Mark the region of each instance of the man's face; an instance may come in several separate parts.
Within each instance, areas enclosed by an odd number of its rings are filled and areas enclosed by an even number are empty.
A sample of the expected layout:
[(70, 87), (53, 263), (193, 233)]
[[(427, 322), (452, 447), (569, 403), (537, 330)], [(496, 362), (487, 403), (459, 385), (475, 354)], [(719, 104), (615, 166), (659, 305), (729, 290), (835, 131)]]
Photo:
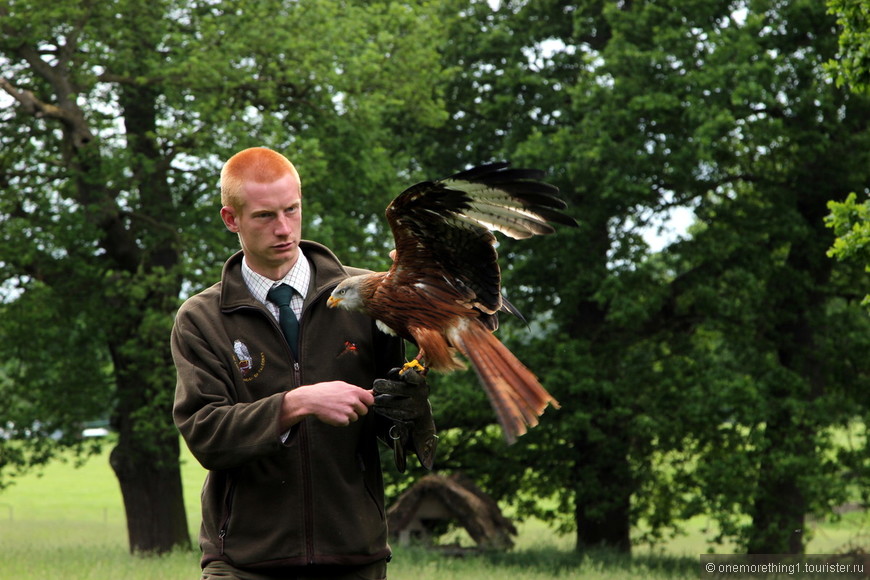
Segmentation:
[(301, 238), (301, 190), (299, 182), (290, 173), (271, 183), (246, 182), (243, 188), (244, 203), (241, 211), (225, 205), (221, 210), (221, 216), (227, 228), (238, 235), (248, 264), (252, 270), (273, 280), (281, 279), (295, 264), (299, 254), (299, 242)]

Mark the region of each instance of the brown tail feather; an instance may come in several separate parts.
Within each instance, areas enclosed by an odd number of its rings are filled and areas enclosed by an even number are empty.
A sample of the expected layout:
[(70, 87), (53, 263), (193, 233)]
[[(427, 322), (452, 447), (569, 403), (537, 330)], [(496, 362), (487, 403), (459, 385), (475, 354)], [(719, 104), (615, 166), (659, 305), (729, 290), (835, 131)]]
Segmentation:
[(517, 437), (527, 432), (527, 427), (537, 426), (538, 418), (549, 404), (559, 409), (559, 403), (543, 387), (533, 373), (520, 362), (497, 338), (481, 325), (471, 323), (451, 335), (450, 340), (472, 363), (496, 413), (508, 443), (514, 443)]

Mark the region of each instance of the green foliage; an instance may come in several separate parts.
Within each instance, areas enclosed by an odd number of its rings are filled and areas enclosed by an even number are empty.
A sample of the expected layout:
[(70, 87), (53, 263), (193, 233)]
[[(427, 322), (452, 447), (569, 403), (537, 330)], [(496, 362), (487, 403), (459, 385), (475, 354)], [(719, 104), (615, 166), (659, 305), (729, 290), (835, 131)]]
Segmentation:
[[(0, 112), (0, 269), (2, 346), (10, 354), (0, 368), (0, 391), (12, 404), (3, 421), (65, 426), (111, 409), (117, 426), (144, 449), (170, 432), (167, 409), (173, 389), (165, 338), (179, 298), (215, 282), (225, 257), (238, 246), (218, 221), (216, 181), (222, 160), (242, 147), (267, 144), (288, 154), (302, 171), (306, 237), (328, 243), (347, 263), (383, 269), (391, 242), (381, 212), (405, 185), (497, 158), (546, 169), (581, 226), (543, 239), (499, 242), (506, 293), (531, 321), (528, 327), (506, 321), (499, 334), (562, 404), (512, 447), (505, 446), (472, 372), (432, 378), (433, 403), (441, 435), (437, 469), (464, 472), (523, 517), (535, 515), (577, 535), (577, 548), (665, 542), (692, 515), (711, 514), (722, 542), (750, 549), (800, 550), (807, 539), (777, 532), (798, 529), (806, 513), (827, 513), (867, 481), (866, 440), (849, 447), (830, 433), (867, 418), (868, 318), (856, 303), (856, 288), (866, 288), (866, 243), (867, 203), (858, 202), (870, 179), (870, 102), (829, 82), (824, 67), (836, 54), (835, 20), (818, 3), (765, 1), (736, 5), (718, 2), (629, 2), (513, 1), (386, 2), (258, 0), (239, 5), (178, 1), (97, 3), (25, 1), (0, 6), (0, 65), (18, 103)], [(696, 218), (683, 240), (653, 254), (644, 236), (674, 208), (689, 208)], [(34, 437), (5, 446), (1, 470), (46, 461), (55, 449)], [(852, 25), (849, 61), (860, 76), (860, 26)], [(389, 478), (392, 492), (406, 488), (421, 471)], [(830, 3), (853, 24), (862, 16), (841, 12), (862, 3)], [(28, 93), (44, 105), (38, 116)], [(642, 536), (628, 534), (642, 522)]]
[[(113, 395), (113, 387), (105, 371), (111, 365), (104, 352), (94, 349), (94, 342), (100, 339), (91, 334), (88, 324), (89, 313), (68, 308), (70, 294), (38, 283), (28, 283), (28, 289), (17, 300), (0, 304), (0, 334), (11, 339), (5, 344), (4, 364), (0, 368), (0, 394), (5, 402), (0, 427), (0, 469), (14, 473), (20, 473), (32, 467), (41, 466), (54, 457), (60, 449), (73, 448), (84, 458), (99, 448), (94, 441), (83, 440), (80, 435), (86, 421), (106, 416), (105, 410)], [(0, 488), (10, 483), (5, 479), (0, 479)]]
[(830, 66), (835, 73), (838, 86), (846, 85), (856, 92), (870, 92), (870, 7), (866, 2), (845, 0), (827, 0), (827, 5), (830, 13), (837, 15), (837, 23), (840, 27), (839, 44), (840, 52), (836, 61), (831, 61)]
[[(218, 173), (223, 160), (243, 147), (266, 145), (284, 152), (299, 165), (305, 187), (307, 236), (327, 243), (347, 262), (367, 266), (386, 258), (382, 220), (375, 220), (403, 184), (395, 178), (409, 165), (398, 136), (418, 126), (433, 128), (444, 120), (438, 49), (442, 32), (428, 3), (313, 2), (289, 3), (272, 0), (238, 3), (165, 0), (84, 3), (67, 1), (20, 0), (0, 6), (0, 87), (4, 105), (0, 118), (0, 277), (4, 362), (0, 364), (0, 391), (11, 404), (3, 408), (4, 429), (30, 429), (28, 437), (1, 441), (0, 482), (19, 470), (48, 460), (68, 446), (88, 448), (71, 436), (56, 442), (32, 434), (37, 420), (40, 428), (72, 433), (86, 419), (109, 416), (119, 435), (115, 469), (136, 471), (118, 474), (128, 502), (135, 497), (137, 482), (143, 503), (130, 511), (150, 518), (143, 474), (153, 467), (173, 471), (175, 434), (170, 413), (175, 383), (167, 339), (178, 300), (217, 281), (223, 260), (238, 247), (219, 219)], [(174, 538), (178, 530), (164, 531), (155, 538)]]
[[(858, 203), (856, 193), (851, 193), (843, 202), (830, 201), (828, 207), (831, 213), (825, 218), (826, 225), (834, 230), (836, 238), (832, 247), (828, 250), (827, 254), (841, 261), (854, 263), (863, 267), (865, 272), (870, 272), (870, 200), (865, 200), (863, 204)], [(870, 294), (866, 294), (862, 303), (866, 307), (870, 307)]]
[[(650, 524), (643, 541), (658, 542), (677, 531), (682, 519), (709, 512), (719, 524), (721, 539), (754, 549), (791, 538), (767, 536), (767, 529), (795, 529), (806, 511), (824, 511), (850, 493), (841, 475), (864, 473), (859, 463), (837, 464), (827, 460), (838, 446), (823, 433), (863, 411), (868, 356), (862, 346), (868, 322), (852, 302), (854, 271), (832, 266), (823, 255), (832, 242), (823, 225), (826, 202), (867, 186), (868, 101), (837, 89), (823, 75), (823, 65), (836, 50), (832, 19), (813, 3), (753, 2), (741, 10), (719, 2), (549, 2), (503, 2), (496, 11), (483, 2), (471, 2), (452, 36), (458, 41), (445, 54), (445, 65), (463, 64), (448, 90), (451, 123), (436, 136), (421, 134), (420, 155), (435, 167), (499, 158), (548, 169), (581, 226), (546, 239), (499, 243), (507, 294), (533, 322), (528, 330), (499, 331), (562, 404), (505, 454), (494, 440), (492, 452), (508, 456), (498, 479), (469, 464), (474, 477), (517, 503), (519, 513), (534, 512), (504, 486), (554, 499), (558, 507), (544, 516), (578, 534), (578, 547), (602, 544), (625, 546), (628, 528), (641, 520)], [(697, 217), (690, 238), (652, 256), (641, 234), (674, 207), (690, 207)], [(776, 503), (777, 494), (794, 499), (795, 509)], [(463, 429), (463, 440), (484, 443)]]

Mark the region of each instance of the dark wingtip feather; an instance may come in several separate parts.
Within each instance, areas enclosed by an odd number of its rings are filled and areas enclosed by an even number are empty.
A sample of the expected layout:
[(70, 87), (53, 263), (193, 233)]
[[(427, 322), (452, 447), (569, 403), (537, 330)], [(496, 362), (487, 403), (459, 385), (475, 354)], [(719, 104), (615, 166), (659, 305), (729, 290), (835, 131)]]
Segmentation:
[(502, 161), (479, 166), (452, 175), (446, 180), (463, 180), (501, 188), (523, 202), (527, 209), (554, 223), (570, 227), (578, 227), (578, 222), (573, 218), (559, 211), (567, 208), (567, 203), (557, 196), (559, 188), (542, 180), (547, 176), (545, 172), (539, 169), (519, 168), (510, 168), (510, 163)]
[(502, 301), (501, 310), (510, 314), (514, 316), (523, 322), (528, 327), (528, 322), (520, 310), (510, 302), (507, 298), (502, 295)]
[(575, 228), (579, 226), (578, 222), (572, 217), (559, 211), (555, 211), (539, 206), (534, 206), (533, 211), (548, 221), (557, 223), (566, 226)]

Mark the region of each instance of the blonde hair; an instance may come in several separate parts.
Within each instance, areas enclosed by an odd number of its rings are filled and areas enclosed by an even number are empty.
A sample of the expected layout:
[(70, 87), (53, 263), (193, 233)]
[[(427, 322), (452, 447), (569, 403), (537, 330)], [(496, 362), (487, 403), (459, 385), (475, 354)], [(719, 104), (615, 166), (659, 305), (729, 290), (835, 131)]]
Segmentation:
[(244, 202), (242, 189), (245, 182), (271, 183), (290, 173), (299, 182), (301, 190), (301, 181), (294, 165), (284, 155), (265, 147), (253, 147), (241, 151), (232, 156), (223, 166), (220, 177), (221, 199), (222, 205), (232, 207), (238, 210), (242, 209)]

